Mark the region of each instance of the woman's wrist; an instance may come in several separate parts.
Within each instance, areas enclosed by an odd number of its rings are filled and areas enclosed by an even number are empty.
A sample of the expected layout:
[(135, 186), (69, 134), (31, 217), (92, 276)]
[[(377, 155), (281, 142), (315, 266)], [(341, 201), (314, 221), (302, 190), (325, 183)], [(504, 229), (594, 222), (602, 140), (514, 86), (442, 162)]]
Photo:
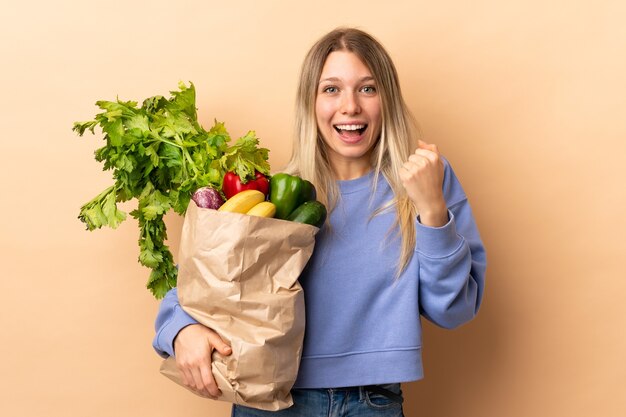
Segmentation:
[(445, 225), (449, 222), (449, 218), (447, 206), (446, 206), (445, 202), (432, 207), (418, 211), (419, 222), (425, 226), (432, 227), (441, 227)]

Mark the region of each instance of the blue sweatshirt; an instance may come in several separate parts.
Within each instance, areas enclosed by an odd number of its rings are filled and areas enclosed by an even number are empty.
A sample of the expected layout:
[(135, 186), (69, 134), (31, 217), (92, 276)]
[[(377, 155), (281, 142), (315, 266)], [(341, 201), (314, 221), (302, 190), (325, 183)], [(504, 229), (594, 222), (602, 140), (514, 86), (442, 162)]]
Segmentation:
[[(372, 217), (373, 212), (393, 198), (392, 190), (383, 176), (379, 176), (376, 193), (372, 194), (374, 173), (353, 180), (338, 182), (342, 196), (330, 216), (331, 230), (324, 228), (317, 234), (315, 252), (300, 278), (304, 290), (306, 310), (306, 328), (302, 358), (295, 388), (324, 388), (406, 382), (421, 379), (423, 375), (421, 352), (422, 345), (420, 315), (444, 328), (454, 328), (472, 319), (478, 311), (483, 292), (486, 256), (468, 201), (449, 164), (446, 160), (443, 190), (449, 212), (449, 223), (439, 228), (426, 227), (416, 219), (416, 248), (412, 259), (400, 277), (396, 278), (396, 267), (400, 250), (400, 242), (392, 228), (396, 211), (390, 210)], [(185, 326), (195, 322), (179, 305), (175, 288), (164, 297), (157, 318), (153, 346), (161, 356), (173, 355), (172, 343), (177, 333)]]

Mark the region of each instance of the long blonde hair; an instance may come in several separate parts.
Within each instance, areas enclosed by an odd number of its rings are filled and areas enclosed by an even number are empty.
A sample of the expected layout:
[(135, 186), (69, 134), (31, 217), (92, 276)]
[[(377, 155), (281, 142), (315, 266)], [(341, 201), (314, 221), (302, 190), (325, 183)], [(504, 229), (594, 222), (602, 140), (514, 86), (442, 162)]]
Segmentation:
[(381, 103), (382, 117), (382, 127), (380, 136), (375, 145), (371, 154), (371, 165), (374, 169), (375, 185), (380, 174), (384, 176), (393, 190), (394, 198), (383, 207), (379, 208), (375, 213), (395, 208), (396, 212), (396, 220), (394, 225), (401, 239), (401, 252), (398, 260), (397, 277), (405, 268), (413, 255), (415, 244), (415, 227), (416, 209), (407, 196), (400, 180), (399, 171), (402, 165), (406, 161), (417, 145), (418, 130), (413, 118), (402, 97), (397, 72), (389, 55), (381, 44), (366, 32), (353, 28), (339, 28), (330, 32), (315, 43), (306, 56), (302, 65), (296, 100), (295, 125), (294, 140), (291, 158), (285, 170), (297, 174), (313, 183), (318, 191), (318, 199), (328, 207), (330, 211), (334, 208), (340, 195), (327, 154), (325, 142), (320, 135), (316, 121), (315, 107), (318, 85), (323, 67), (329, 54), (335, 51), (348, 51), (358, 56), (371, 72), (375, 80)]

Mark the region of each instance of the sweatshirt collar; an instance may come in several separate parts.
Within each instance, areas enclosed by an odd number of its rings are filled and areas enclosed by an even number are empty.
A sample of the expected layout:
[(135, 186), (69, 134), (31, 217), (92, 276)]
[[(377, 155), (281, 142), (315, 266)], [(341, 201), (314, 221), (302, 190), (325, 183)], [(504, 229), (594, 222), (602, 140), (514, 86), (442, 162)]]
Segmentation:
[[(349, 180), (338, 180), (337, 183), (340, 190), (341, 194), (346, 194), (368, 189), (370, 191), (373, 187), (374, 170), (370, 170), (367, 174), (357, 178)], [(379, 177), (383, 177), (381, 173)]]

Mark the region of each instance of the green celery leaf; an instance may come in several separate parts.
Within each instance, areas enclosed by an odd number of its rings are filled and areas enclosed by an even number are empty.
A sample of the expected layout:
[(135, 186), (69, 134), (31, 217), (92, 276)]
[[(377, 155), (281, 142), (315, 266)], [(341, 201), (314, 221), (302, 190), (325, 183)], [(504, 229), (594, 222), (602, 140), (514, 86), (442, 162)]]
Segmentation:
[(194, 84), (190, 82), (190, 87), (186, 87), (184, 83), (180, 82), (178, 86), (180, 91), (171, 91), (173, 99), (171, 102), (172, 103), (172, 107), (176, 107), (179, 111), (183, 112), (191, 118), (195, 120), (197, 116), (195, 104), (196, 102), (196, 96)]
[(113, 191), (107, 195), (102, 206), (102, 213), (106, 216), (107, 220), (107, 225), (114, 229), (118, 227), (120, 223), (126, 219), (126, 213), (120, 210), (118, 210), (116, 202), (116, 193)]
[(98, 121), (94, 120), (95, 121), (79, 122), (75, 122), (73, 126), (73, 130), (77, 132), (79, 136), (82, 136), (87, 129), (91, 131), (92, 135), (94, 132), (94, 128), (98, 125)]
[(269, 150), (265, 148), (258, 148), (259, 141), (254, 131), (250, 131), (244, 136), (239, 138), (237, 142), (226, 150), (220, 160), (221, 167), (227, 172), (235, 172), (239, 177), (243, 183), (254, 178), (256, 170), (265, 175), (269, 175), (270, 167), (267, 161), (269, 156)]
[(153, 251), (154, 250), (145, 249), (141, 251), (139, 257), (139, 262), (143, 265), (150, 268), (155, 268), (159, 266), (159, 264), (163, 262), (163, 256), (161, 253)]

